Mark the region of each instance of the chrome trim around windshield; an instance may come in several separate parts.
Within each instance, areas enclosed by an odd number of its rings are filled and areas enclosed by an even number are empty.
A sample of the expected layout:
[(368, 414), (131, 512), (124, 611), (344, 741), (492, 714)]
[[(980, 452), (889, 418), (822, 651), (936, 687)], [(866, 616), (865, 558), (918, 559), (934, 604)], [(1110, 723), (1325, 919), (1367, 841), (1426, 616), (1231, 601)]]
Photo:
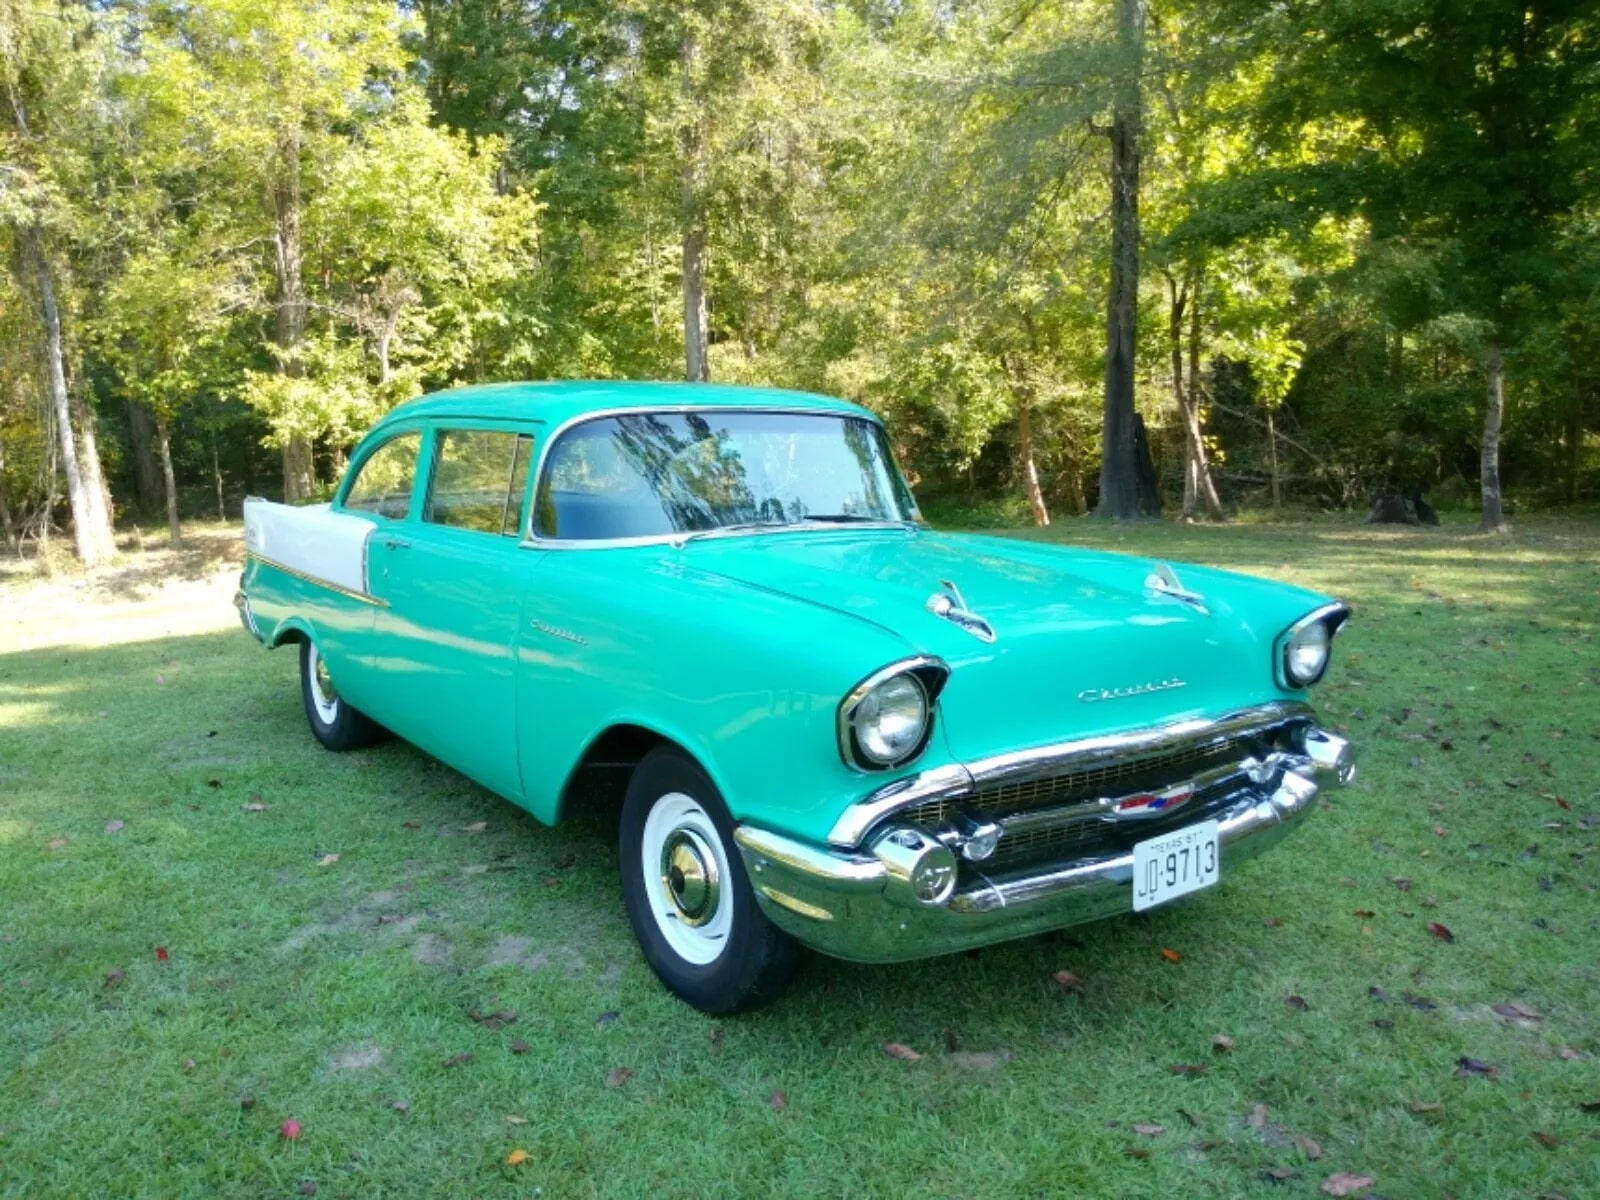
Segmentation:
[(951, 798), (986, 785), (1092, 765), (1106, 758), (1153, 755), (1203, 739), (1217, 739), (1298, 719), (1313, 719), (1315, 714), (1309, 705), (1295, 701), (1277, 701), (1232, 711), (1216, 717), (1190, 718), (1127, 732), (1073, 740), (991, 756), (963, 764), (948, 764), (888, 783), (844, 811), (828, 835), (829, 845), (846, 848), (856, 847), (874, 827), (899, 810), (928, 800)]
[[(869, 411), (853, 406), (846, 408), (809, 407), (790, 405), (630, 405), (591, 410), (571, 417), (555, 427), (543, 438), (533, 475), (533, 484), (527, 512), (521, 525), (520, 547), (551, 550), (586, 550), (665, 545), (683, 541), (688, 535), (680, 531), (659, 535), (602, 539), (567, 539), (542, 537), (535, 531), (534, 520), (538, 497), (550, 451), (564, 433), (576, 425), (595, 420), (650, 413), (673, 414), (708, 412), (726, 412), (847, 417), (866, 419), (884, 428), (882, 420)], [(744, 529), (728, 531), (721, 536), (756, 535), (803, 527), (775, 524), (771, 529)], [(895, 521), (879, 524), (854, 523), (838, 526), (842, 528), (912, 528), (912, 522)], [(718, 531), (704, 531), (703, 537), (714, 535)], [(820, 526), (805, 526), (813, 531)]]

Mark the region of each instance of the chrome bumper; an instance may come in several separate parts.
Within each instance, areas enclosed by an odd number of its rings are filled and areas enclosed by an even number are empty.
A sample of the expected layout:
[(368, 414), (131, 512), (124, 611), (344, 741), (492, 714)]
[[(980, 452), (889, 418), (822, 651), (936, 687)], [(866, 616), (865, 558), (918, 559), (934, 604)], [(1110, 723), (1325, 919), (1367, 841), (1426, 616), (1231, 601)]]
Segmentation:
[[(814, 949), (842, 959), (867, 962), (893, 962), (943, 954), (1104, 918), (1132, 910), (1133, 853), (985, 871), (982, 863), (967, 865), (962, 882), (935, 900), (908, 899), (894, 856), (817, 847), (747, 825), (735, 830), (748, 875), (762, 909), (774, 923)], [(1354, 774), (1349, 749), (1344, 741), (1316, 730), (1320, 748), (1337, 752), (1303, 757), (1280, 768), (1273, 779), (1242, 784), (1208, 807), (1218, 826), (1223, 875), (1288, 834), (1315, 804), (1322, 782), (1347, 783)]]
[(241, 623), (245, 630), (260, 642), (265, 643), (265, 639), (260, 632), (250, 607), (249, 600), (241, 586), (236, 592), (233, 603), (239, 613)]

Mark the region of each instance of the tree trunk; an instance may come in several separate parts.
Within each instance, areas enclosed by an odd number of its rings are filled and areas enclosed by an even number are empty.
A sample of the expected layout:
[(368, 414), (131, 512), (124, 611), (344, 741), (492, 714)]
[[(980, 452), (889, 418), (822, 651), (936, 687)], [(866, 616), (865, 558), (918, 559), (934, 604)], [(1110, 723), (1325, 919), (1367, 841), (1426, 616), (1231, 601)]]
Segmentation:
[(73, 406), (79, 429), (84, 485), (89, 506), (91, 531), (97, 542), (97, 558), (101, 561), (109, 561), (116, 551), (111, 513), (112, 505), (98, 450), (96, 420), (93, 412), (86, 404), (78, 403)]
[(708, 381), (708, 308), (706, 292), (706, 269), (708, 234), (703, 194), (706, 144), (705, 117), (694, 77), (699, 57), (699, 44), (691, 32), (683, 37), (680, 96), (684, 107), (684, 122), (680, 140), (680, 217), (682, 237), (682, 278), (686, 379), (690, 382)]
[[(99, 562), (102, 541), (91, 527), (91, 509), (78, 458), (65, 376), (60, 318), (51, 272), (38, 229), (29, 225), (21, 230), (23, 252), (35, 271), (46, 338), (46, 359), (48, 387), (60, 451), (59, 457), (66, 473), (77, 554), (84, 566), (93, 567)], [(50, 518), (47, 512), (44, 519), (47, 526)]]
[[(290, 133), (279, 146), (279, 174), (270, 187), (275, 226), (275, 263), (277, 283), (276, 316), (276, 339), (280, 354), (280, 373), (291, 379), (303, 378), (306, 370), (299, 351), (304, 339), (307, 307), (302, 275), (301, 206), (299, 139)], [(302, 432), (291, 433), (282, 449), (284, 502), (295, 503), (308, 499), (312, 494), (314, 466), (310, 441)]]
[(1166, 276), (1169, 301), (1168, 326), (1171, 375), (1177, 409), (1184, 426), (1185, 460), (1183, 490), (1180, 513), (1182, 520), (1193, 521), (1197, 504), (1197, 483), (1194, 458), (1190, 447), (1191, 438), (1188, 408), (1188, 391), (1185, 385), (1183, 343), (1185, 314), (1189, 299), (1189, 289), (1187, 281), (1181, 286), (1169, 271)]
[(1200, 356), (1201, 350), (1200, 280), (1196, 278), (1192, 285), (1189, 314), (1188, 376), (1188, 402), (1186, 416), (1186, 439), (1190, 454), (1189, 460), (1199, 498), (1205, 505), (1209, 519), (1223, 523), (1227, 518), (1216, 489), (1206, 453), (1200, 414), (1201, 408)]
[(218, 518), (219, 522), (226, 522), (227, 518), (224, 494), (224, 485), (220, 465), (216, 431), (214, 426), (210, 432), (213, 472)]
[(1269, 463), (1273, 517), (1279, 516), (1281, 505), (1281, 490), (1274, 415), (1274, 410), (1269, 407), (1266, 411), (1266, 419), (1269, 442)]
[(1582, 443), (1584, 431), (1582, 419), (1583, 409), (1581, 394), (1574, 394), (1566, 415), (1566, 427), (1564, 433), (1564, 444), (1566, 461), (1565, 480), (1565, 503), (1570, 506), (1579, 503), (1580, 481), (1582, 461)]
[(155, 429), (157, 445), (164, 483), (166, 509), (171, 545), (177, 547), (181, 545), (181, 530), (178, 511), (178, 498), (170, 446), (170, 429), (165, 419), (157, 417)]
[(1102, 443), (1101, 487), (1097, 513), (1102, 516), (1125, 520), (1148, 510), (1153, 497), (1142, 497), (1137, 462), (1134, 398), (1135, 347), (1139, 258), (1138, 205), (1142, 111), (1140, 75), (1146, 14), (1145, 0), (1118, 0), (1119, 42), (1124, 59), (1111, 128), (1111, 272), (1107, 309), (1107, 348)]
[(6, 470), (4, 442), (0, 439), (0, 530), (14, 555), (20, 556), (20, 549), (9, 501), (9, 488)]
[(1504, 412), (1504, 366), (1502, 345), (1496, 341), (1490, 344), (1487, 367), (1487, 396), (1482, 439), (1480, 471), (1481, 475), (1482, 513), (1480, 529), (1485, 532), (1502, 532), (1509, 528), (1504, 516), (1499, 466), (1499, 444)]
[(1031, 417), (1031, 403), (1019, 399), (1017, 421), (1020, 464), (1035, 524), (1042, 527), (1050, 525), (1050, 518), (1040, 483), (1036, 460)]
[(141, 509), (154, 510), (161, 502), (163, 496), (160, 469), (154, 449), (154, 421), (149, 409), (130, 398), (125, 405), (129, 426), (131, 448), (135, 467), (135, 486)]

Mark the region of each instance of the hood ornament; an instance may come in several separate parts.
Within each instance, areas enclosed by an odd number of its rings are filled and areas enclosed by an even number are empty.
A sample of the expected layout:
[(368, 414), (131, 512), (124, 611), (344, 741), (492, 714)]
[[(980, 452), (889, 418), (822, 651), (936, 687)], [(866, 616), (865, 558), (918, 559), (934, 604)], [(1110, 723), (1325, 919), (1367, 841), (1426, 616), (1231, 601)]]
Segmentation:
[(926, 601), (926, 607), (929, 612), (955, 624), (985, 643), (995, 643), (996, 634), (992, 626), (983, 618), (970, 610), (956, 585), (947, 579), (939, 582), (943, 591), (936, 592)]
[(1165, 563), (1158, 563), (1144, 582), (1144, 587), (1189, 605), (1204, 615), (1210, 615), (1202, 595), (1183, 586), (1173, 568)]

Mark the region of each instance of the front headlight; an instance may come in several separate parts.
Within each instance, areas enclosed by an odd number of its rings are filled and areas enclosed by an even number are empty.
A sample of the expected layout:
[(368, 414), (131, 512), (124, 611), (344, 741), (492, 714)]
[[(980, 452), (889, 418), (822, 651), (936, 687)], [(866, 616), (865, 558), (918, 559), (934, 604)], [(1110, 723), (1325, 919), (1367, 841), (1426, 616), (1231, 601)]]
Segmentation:
[(864, 770), (885, 770), (910, 762), (926, 748), (932, 725), (932, 704), (948, 669), (936, 659), (914, 659), (892, 665), (861, 682), (842, 702), (839, 712), (840, 751), (848, 764)]
[(1277, 656), (1277, 672), (1280, 683), (1289, 688), (1300, 689), (1313, 685), (1323, 676), (1329, 663), (1332, 638), (1348, 618), (1350, 612), (1342, 605), (1330, 605), (1316, 611), (1292, 625), (1279, 640)]

